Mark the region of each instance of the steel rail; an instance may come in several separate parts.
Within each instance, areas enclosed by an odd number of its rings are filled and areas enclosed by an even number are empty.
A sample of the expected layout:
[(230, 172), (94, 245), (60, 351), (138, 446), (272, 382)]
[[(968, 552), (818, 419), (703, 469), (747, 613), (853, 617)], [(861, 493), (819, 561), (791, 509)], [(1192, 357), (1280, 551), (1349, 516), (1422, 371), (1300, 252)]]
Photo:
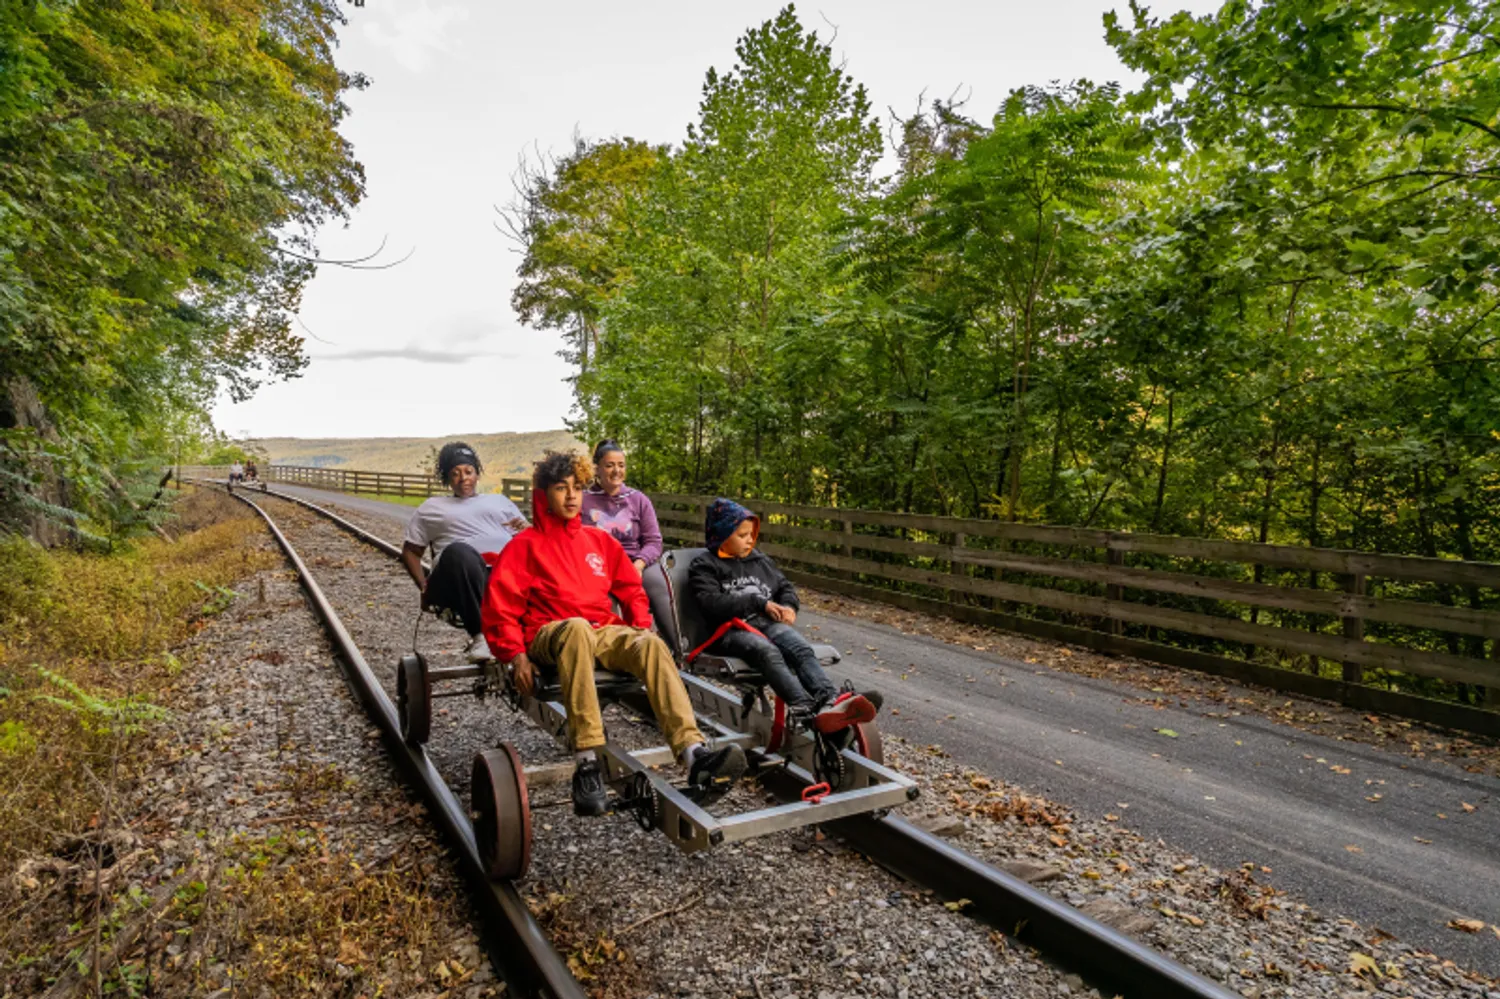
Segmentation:
[[(345, 679), (381, 732), (383, 743), (407, 782), (421, 794), (435, 823), (445, 834), (458, 857), (459, 867), (481, 918), (481, 937), (488, 955), (511, 992), (537, 999), (586, 999), (586, 995), (512, 884), (492, 882), (485, 874), (476, 846), (468, 809), (459, 801), (422, 749), (409, 746), (401, 736), (397, 711), (334, 609), (297, 552), (269, 514), (253, 501), (232, 488), (229, 492), (258, 513), (296, 571), (309, 598), (337, 650)], [(376, 543), (380, 540), (354, 527), (361, 539)], [(382, 542), (376, 546), (390, 555), (392, 547)]]
[[(895, 816), (876, 817), (866, 814), (828, 822), (827, 828), (878, 865), (949, 901), (967, 900), (961, 911), (986, 922), (1020, 942), (1033, 946), (1057, 964), (1076, 973), (1103, 994), (1142, 999), (1240, 999), (1237, 994), (1117, 930), (1087, 916), (1067, 902), (1060, 900)], [(325, 517), (389, 555), (399, 555), (399, 549), (308, 500), (268, 491), (269, 495), (295, 502)], [(782, 770), (769, 775), (773, 792), (788, 799), (797, 797), (806, 782)]]

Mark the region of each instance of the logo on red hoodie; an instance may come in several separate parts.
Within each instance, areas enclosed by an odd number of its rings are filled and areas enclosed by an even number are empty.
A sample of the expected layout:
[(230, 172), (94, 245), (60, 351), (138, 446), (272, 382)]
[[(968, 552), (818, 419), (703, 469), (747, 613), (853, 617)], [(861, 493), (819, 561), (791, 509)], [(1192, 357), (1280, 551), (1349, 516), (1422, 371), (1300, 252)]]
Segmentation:
[(595, 575), (602, 578), (608, 578), (605, 569), (605, 561), (602, 555), (596, 552), (590, 552), (585, 556), (585, 560)]

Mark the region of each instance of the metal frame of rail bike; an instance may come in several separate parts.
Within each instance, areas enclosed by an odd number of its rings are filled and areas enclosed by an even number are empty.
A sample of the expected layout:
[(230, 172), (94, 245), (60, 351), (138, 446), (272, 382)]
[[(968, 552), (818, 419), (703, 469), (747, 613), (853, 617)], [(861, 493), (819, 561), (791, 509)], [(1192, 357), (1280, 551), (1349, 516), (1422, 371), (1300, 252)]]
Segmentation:
[[(830, 739), (788, 727), (783, 703), (765, 695), (762, 679), (735, 659), (705, 656), (699, 659), (739, 693), (687, 672), (680, 674), (700, 725), (718, 745), (739, 744), (757, 775), (780, 769), (805, 787), (800, 800), (728, 816), (711, 815), (694, 789), (676, 787), (657, 771), (676, 762), (667, 745), (631, 751), (608, 741), (598, 752), (606, 783), (616, 794), (615, 810), (629, 812), (644, 829), (658, 829), (687, 854), (722, 844), (863, 814), (882, 813), (917, 797), (916, 782), (882, 765), (879, 733), (872, 722), (854, 726), (852, 745), (840, 747)], [(499, 697), (568, 748), (567, 713), (553, 684), (525, 697), (516, 690), (508, 668), (496, 662), (452, 667), (429, 667), (419, 652), (403, 656), (398, 671), (398, 712), (406, 740), (419, 746), (430, 738), (432, 701), (449, 696)], [(475, 756), (471, 793), (479, 848), (493, 878), (518, 878), (529, 864), (531, 841), (528, 777), (552, 768), (524, 768), (513, 746), (504, 744)], [(623, 701), (649, 715), (643, 687), (636, 679), (595, 667), (601, 704)], [(668, 552), (658, 571), (674, 612), (680, 606), (666, 570), (682, 553)], [(824, 662), (839, 661), (836, 649), (815, 646)], [(436, 684), (469, 681), (461, 688), (435, 691)], [(682, 632), (675, 616), (669, 626), (674, 637)]]

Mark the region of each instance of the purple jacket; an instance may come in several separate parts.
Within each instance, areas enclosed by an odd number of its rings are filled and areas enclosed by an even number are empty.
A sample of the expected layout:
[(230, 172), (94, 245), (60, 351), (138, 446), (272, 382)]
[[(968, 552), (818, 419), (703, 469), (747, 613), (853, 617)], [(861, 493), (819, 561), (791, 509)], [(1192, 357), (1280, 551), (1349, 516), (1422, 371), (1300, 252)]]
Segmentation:
[(624, 485), (615, 496), (610, 496), (596, 485), (586, 490), (582, 503), (582, 520), (584, 524), (608, 531), (622, 546), (631, 559), (643, 559), (648, 565), (655, 563), (663, 553), (663, 541), (653, 504), (645, 494)]

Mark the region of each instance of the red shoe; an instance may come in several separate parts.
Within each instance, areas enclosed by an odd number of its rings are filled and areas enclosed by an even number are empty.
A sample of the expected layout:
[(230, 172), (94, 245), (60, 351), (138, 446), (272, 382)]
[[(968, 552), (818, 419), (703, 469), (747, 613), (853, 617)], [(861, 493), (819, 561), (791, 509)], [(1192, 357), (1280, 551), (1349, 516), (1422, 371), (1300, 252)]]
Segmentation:
[(814, 727), (821, 733), (828, 734), (842, 730), (856, 724), (861, 724), (873, 721), (876, 715), (876, 707), (860, 693), (841, 697), (817, 713), (813, 720)]

